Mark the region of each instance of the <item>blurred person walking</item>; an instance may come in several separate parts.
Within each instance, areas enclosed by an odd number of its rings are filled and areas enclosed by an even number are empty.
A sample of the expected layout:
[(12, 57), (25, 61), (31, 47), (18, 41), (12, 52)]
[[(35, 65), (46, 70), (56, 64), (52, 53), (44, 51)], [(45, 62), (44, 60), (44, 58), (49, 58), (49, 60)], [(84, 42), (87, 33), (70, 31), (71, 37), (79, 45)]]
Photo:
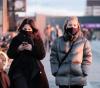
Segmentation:
[(50, 40), (51, 36), (51, 29), (52, 27), (49, 23), (46, 28), (44, 30), (45, 37), (45, 41), (44, 42), (46, 51), (49, 51), (50, 49), (50, 44), (51, 38)]
[(3, 59), (2, 58), (1, 56), (0, 59), (0, 88), (10, 88), (10, 81), (7, 73), (4, 68), (5, 66), (5, 64), (3, 63), (5, 63)]
[(13, 38), (10, 44), (9, 48), (7, 52), (7, 54), (9, 58), (13, 59), (13, 61), (10, 67), (9, 72), (9, 76), (11, 83), (11, 84), (10, 88), (49, 88), (48, 81), (45, 73), (44, 68), (41, 62), (39, 61), (42, 60), (45, 56), (45, 50), (43, 44), (43, 42), (40, 36), (38, 29), (36, 29), (35, 25), (35, 21), (31, 19), (27, 19), (29, 18), (25, 19), (24, 20), (18, 30), (19, 31), (18, 35)]
[(51, 48), (51, 47), (53, 43), (57, 37), (57, 33), (55, 28), (53, 27), (51, 27), (51, 31), (50, 40), (50, 50)]
[(63, 35), (63, 34), (62, 30), (59, 25), (56, 25), (56, 30), (57, 34), (56, 32), (57, 36), (58, 37), (64, 36)]
[(92, 34), (93, 34), (91, 30), (92, 29), (82, 28), (83, 35), (89, 40), (91, 41), (92, 39)]
[(69, 17), (68, 18), (65, 22), (64, 27), (64, 34), (63, 36), (56, 39), (53, 44), (51, 49), (50, 60), (51, 66), (51, 70), (53, 75), (56, 79), (56, 85), (60, 87), (58, 88), (83, 88), (87, 83), (87, 78), (90, 65), (92, 62), (92, 53), (90, 43), (86, 38), (87, 37), (84, 37), (82, 32), (81, 31), (80, 25), (77, 17), (73, 16)]

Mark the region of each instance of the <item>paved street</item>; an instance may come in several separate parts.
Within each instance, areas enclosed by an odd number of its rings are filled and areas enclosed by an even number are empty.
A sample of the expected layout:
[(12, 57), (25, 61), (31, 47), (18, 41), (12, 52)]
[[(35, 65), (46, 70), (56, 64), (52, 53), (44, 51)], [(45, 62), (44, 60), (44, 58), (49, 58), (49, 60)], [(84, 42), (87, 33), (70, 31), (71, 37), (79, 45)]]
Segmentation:
[[(100, 61), (100, 58), (99, 60), (100, 56), (100, 50), (99, 52), (100, 48), (100, 41), (93, 41), (91, 42), (93, 54), (93, 63), (89, 72), (88, 81), (88, 85), (85, 87), (83, 88), (100, 88), (100, 63), (99, 65)], [(49, 82), (50, 88), (58, 88), (55, 84), (55, 79), (54, 78), (51, 74), (50, 63), (49, 61), (50, 57), (50, 53), (47, 53), (47, 54), (44, 60), (42, 61), (44, 65), (45, 69)]]

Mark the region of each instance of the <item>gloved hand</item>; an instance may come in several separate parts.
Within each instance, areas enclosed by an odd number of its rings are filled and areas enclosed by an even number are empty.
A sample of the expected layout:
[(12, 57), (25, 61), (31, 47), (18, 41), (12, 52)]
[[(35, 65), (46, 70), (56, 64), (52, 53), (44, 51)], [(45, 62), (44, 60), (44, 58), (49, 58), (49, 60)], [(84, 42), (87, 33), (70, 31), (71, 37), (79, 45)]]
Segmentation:
[(27, 44), (25, 48), (25, 50), (33, 51), (32, 50), (32, 45), (31, 44)]
[(23, 51), (25, 48), (26, 47), (22, 45), (24, 44), (20, 44), (18, 48), (19, 51)]

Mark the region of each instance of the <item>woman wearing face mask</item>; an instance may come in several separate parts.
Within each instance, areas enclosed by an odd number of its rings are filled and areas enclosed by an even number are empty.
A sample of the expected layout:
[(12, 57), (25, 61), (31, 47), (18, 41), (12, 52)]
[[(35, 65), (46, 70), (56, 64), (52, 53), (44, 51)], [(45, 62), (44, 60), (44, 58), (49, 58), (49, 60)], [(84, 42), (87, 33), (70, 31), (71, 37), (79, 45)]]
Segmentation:
[(69, 18), (65, 21), (64, 28), (64, 35), (61, 37), (55, 40), (54, 44), (52, 45), (50, 57), (51, 69), (53, 76), (56, 77), (56, 85), (60, 87), (58, 88), (83, 88), (87, 83), (87, 79), (89, 67), (92, 62), (92, 56), (91, 47), (89, 42), (83, 35), (81, 31), (79, 22), (77, 17), (71, 16), (72, 17), (67, 17)]
[[(44, 70), (42, 63), (39, 61), (42, 60), (45, 56), (45, 51), (42, 40), (37, 29), (36, 29), (34, 21), (31, 19), (24, 19), (24, 20), (18, 30), (19, 31), (18, 35), (13, 38), (11, 42), (10, 46), (7, 52), (8, 57), (13, 59), (13, 61), (10, 67), (9, 72), (9, 76), (11, 83), (11, 84), (10, 88), (49, 88), (48, 83)], [(41, 73), (37, 63), (37, 59), (41, 65), (42, 70)]]

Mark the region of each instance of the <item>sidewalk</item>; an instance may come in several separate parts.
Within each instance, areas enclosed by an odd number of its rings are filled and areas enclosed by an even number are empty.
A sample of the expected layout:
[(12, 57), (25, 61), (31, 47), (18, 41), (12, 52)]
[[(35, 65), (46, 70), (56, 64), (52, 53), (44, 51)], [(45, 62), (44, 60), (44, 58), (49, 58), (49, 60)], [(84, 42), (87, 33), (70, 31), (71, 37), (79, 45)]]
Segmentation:
[(89, 83), (88, 82), (87, 86), (83, 87), (86, 88), (93, 88), (91, 84)]

